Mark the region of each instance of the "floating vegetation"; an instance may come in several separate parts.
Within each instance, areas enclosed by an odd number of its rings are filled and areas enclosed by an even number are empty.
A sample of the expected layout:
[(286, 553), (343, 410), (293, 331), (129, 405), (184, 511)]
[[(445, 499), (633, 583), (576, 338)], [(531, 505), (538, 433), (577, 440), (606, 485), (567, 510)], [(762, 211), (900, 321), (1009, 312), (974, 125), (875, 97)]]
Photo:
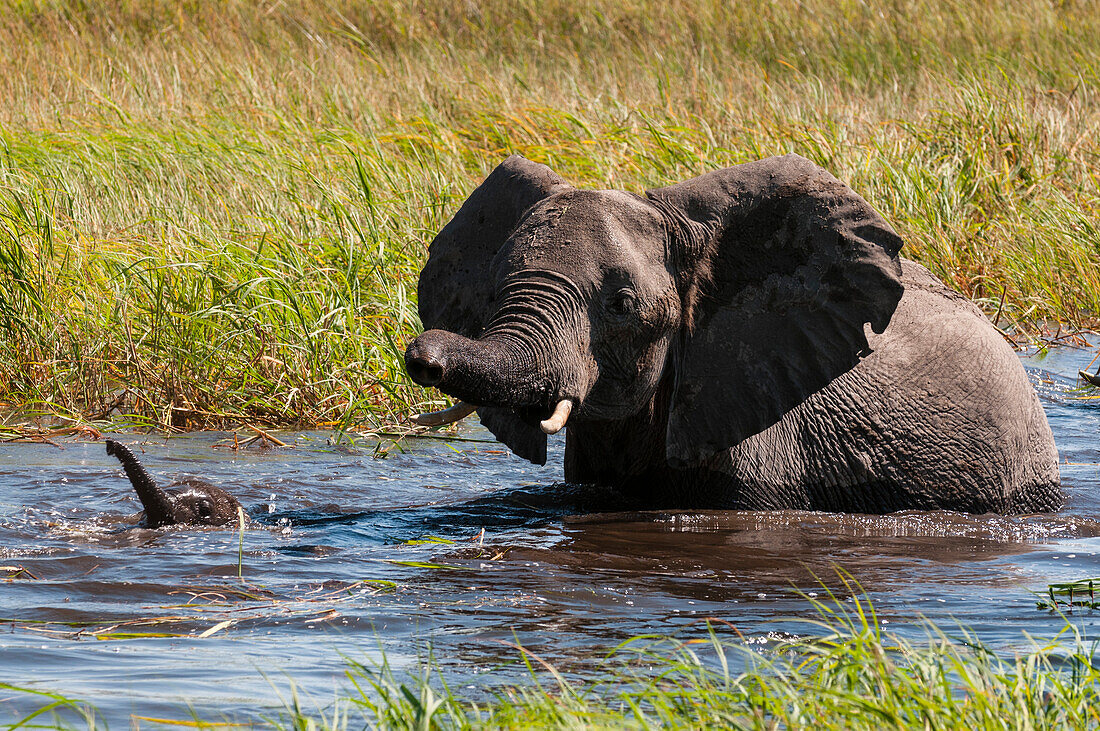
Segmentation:
[(167, 593), (187, 597), (187, 601), (156, 606), (160, 613), (120, 621), (116, 619), (46, 620), (0, 617), (0, 624), (7, 624), (13, 628), (68, 639), (120, 640), (153, 637), (184, 637), (203, 639), (232, 628), (245, 630), (274, 622), (297, 621), (307, 624), (331, 621), (339, 616), (339, 605), (369, 596), (396, 591), (398, 587), (393, 581), (366, 579), (352, 582), (328, 581), (293, 594), (278, 594), (264, 587), (242, 583), (180, 586)]
[(411, 539), (404, 542), (403, 545), (429, 545), (436, 544), (451, 545), (456, 543), (456, 540), (430, 535), (426, 535), (416, 539)]
[(1067, 610), (1071, 611), (1075, 608), (1081, 608), (1096, 609), (1100, 608), (1100, 598), (1097, 594), (1097, 590), (1100, 589), (1100, 578), (1095, 578), (1048, 585), (1047, 600), (1038, 602), (1038, 608), (1054, 611)]
[(386, 562), (395, 565), (417, 568), (453, 571), (473, 571), (472, 567), (449, 564), (443, 564), (423, 561), (409, 560), (401, 560), (393, 559)]
[(1095, 388), (1100, 388), (1100, 369), (1094, 374), (1088, 372), (1100, 357), (1100, 348), (1097, 353), (1089, 363), (1082, 369), (1078, 373), (1078, 378), (1088, 386)]
[(22, 579), (39, 580), (38, 576), (22, 566), (0, 566), (0, 573), (4, 573), (3, 579), (8, 580)]
[(1078, 380), (1032, 367), (1025, 367), (1029, 379), (1041, 398), (1061, 404), (1066, 405), (1088, 407), (1100, 407), (1100, 394), (1088, 384), (1082, 385), (1079, 378)]

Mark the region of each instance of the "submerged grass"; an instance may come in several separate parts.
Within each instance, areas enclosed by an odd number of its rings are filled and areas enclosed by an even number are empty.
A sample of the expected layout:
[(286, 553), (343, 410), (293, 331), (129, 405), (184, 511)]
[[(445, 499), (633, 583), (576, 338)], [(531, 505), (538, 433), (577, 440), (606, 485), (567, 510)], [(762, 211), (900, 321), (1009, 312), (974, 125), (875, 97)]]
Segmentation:
[(406, 381), (400, 365), (404, 343), (417, 329), (415, 282), (428, 242), (481, 177), (510, 151), (547, 163), (579, 184), (640, 190), (766, 155), (794, 151), (821, 163), (866, 196), (906, 236), (906, 252), (1009, 326), (1047, 318), (1080, 327), (1100, 312), (1100, 95), (1100, 15), (1087, 0), (1052, 3), (1047, 0), (857, 3), (813, 0), (754, 3), (619, 0), (455, 3), (418, 2), (142, 0), (108, 3), (17, 0), (0, 17), (0, 411), (97, 421), (121, 414), (131, 423), (170, 429), (255, 424), (344, 427), (390, 423), (427, 394)]
[[(393, 728), (407, 729), (536, 728), (651, 728), (854, 729), (913, 728), (952, 729), (1038, 729), (1095, 728), (1100, 722), (1100, 672), (1095, 649), (1070, 622), (1060, 636), (1009, 657), (1001, 656), (964, 629), (946, 631), (927, 624), (925, 638), (913, 641), (884, 631), (872, 605), (859, 594), (846, 599), (830, 593), (826, 600), (811, 599), (817, 616), (803, 637), (773, 640), (766, 649), (755, 649), (722, 623), (707, 624), (707, 631), (691, 638), (640, 636), (618, 646), (606, 658), (592, 660), (597, 669), (569, 676), (519, 647), (530, 682), (504, 687), (478, 699), (465, 698), (448, 687), (442, 667), (429, 660), (413, 671), (397, 671), (384, 660), (374, 664), (349, 663), (347, 673), (350, 696), (321, 711), (309, 711), (294, 693), (283, 712), (257, 725), (298, 729)], [(23, 719), (55, 728), (106, 728), (92, 707), (58, 695), (44, 695), (49, 701), (40, 714)], [(194, 718), (181, 721), (187, 726), (216, 727), (228, 722), (205, 722)]]

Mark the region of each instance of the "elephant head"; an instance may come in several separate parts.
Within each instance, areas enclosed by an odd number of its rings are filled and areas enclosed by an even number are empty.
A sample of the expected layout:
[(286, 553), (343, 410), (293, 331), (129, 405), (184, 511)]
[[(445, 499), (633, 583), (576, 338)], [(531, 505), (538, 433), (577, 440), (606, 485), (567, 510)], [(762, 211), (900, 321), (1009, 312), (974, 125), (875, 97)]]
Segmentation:
[(902, 295), (899, 237), (868, 203), (827, 172), (799, 156), (789, 155), (739, 165), (644, 194), (576, 189), (545, 166), (514, 155), (500, 164), (470, 196), (431, 244), (418, 287), (420, 315), (426, 331), (408, 346), (405, 365), (414, 382), (435, 387), (477, 409), (484, 425), (517, 454), (541, 465), (546, 461), (546, 434), (568, 423), (623, 421), (651, 412), (657, 394), (662, 393), (665, 458), (673, 467), (695, 464), (769, 427), (809, 396), (855, 366), (868, 349), (865, 324), (881, 334)]
[(105, 443), (107, 454), (119, 460), (144, 509), (143, 525), (151, 529), (176, 524), (199, 525), (223, 525), (238, 520), (243, 514), (240, 503), (227, 493), (215, 486), (200, 480), (190, 479), (183, 482), (178, 488), (166, 490), (159, 487), (128, 447), (108, 438)]

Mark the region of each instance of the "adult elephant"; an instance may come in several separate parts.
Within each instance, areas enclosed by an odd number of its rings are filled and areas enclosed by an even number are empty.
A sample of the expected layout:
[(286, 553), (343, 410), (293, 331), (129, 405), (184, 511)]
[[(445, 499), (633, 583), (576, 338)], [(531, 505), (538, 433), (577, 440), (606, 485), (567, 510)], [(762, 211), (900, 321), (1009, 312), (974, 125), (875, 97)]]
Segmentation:
[(883, 512), (923, 509), (1016, 513), (1056, 510), (1061, 502), (1056, 450), (1043, 411), (1016, 356), (978, 309), (917, 264), (897, 257), (903, 241), (866, 201), (826, 171), (795, 154), (738, 165), (642, 195), (576, 189), (547, 167), (512, 155), (494, 170), (432, 242), (419, 284), (419, 310), (426, 331), (407, 346), (406, 369), (417, 384), (436, 387), (463, 402), (442, 415), (421, 415), (422, 423), (438, 423), (476, 409), (484, 425), (516, 453), (540, 465), (546, 462), (546, 434), (566, 427), (565, 480), (611, 485), (652, 506)]

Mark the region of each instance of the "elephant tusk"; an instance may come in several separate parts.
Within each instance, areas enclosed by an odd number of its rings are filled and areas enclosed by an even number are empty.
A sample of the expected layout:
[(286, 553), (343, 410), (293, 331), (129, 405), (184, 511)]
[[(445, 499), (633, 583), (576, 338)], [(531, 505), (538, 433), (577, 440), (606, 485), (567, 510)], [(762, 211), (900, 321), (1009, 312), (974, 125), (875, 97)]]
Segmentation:
[(477, 407), (465, 402), (459, 401), (449, 408), (435, 412), (429, 412), (413, 415), (412, 419), (417, 425), (433, 427), (450, 424), (458, 421), (462, 419), (476, 411)]
[(561, 430), (566, 424), (572, 409), (572, 403), (569, 399), (564, 399), (557, 404), (550, 418), (540, 422), (540, 426), (543, 432), (549, 435), (555, 434)]

